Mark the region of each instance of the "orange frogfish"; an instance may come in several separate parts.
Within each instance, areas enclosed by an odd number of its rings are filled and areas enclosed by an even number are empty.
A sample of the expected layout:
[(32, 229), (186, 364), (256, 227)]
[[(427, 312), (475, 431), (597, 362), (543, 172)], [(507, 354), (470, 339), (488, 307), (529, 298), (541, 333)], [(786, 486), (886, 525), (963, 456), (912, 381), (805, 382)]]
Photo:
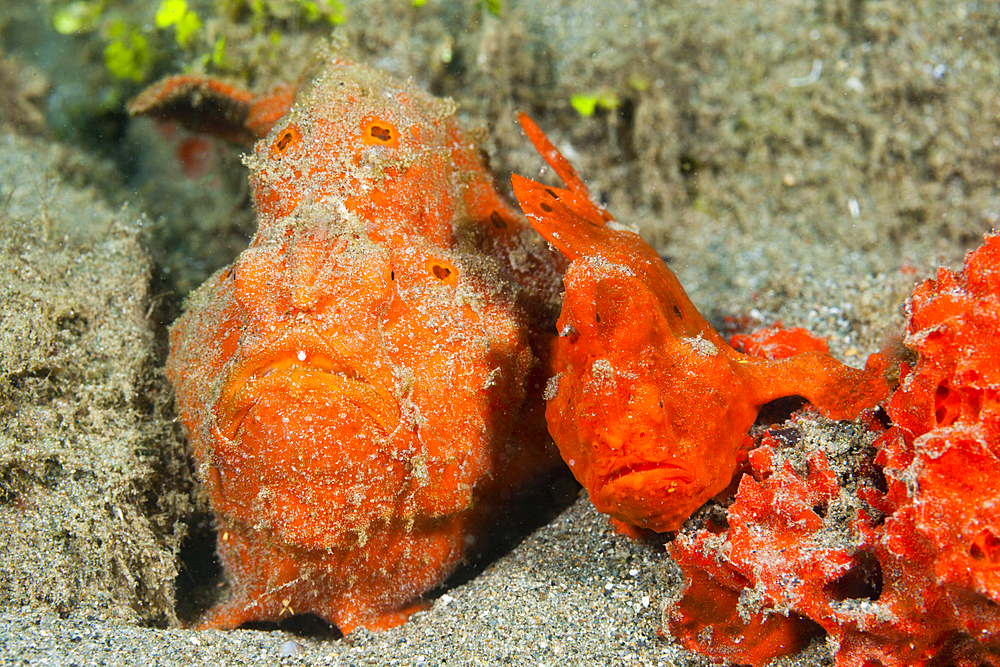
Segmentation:
[(561, 464), (544, 428), (541, 394), (545, 371), (538, 358), (555, 315), (561, 262), (494, 187), (478, 146), (457, 124), (453, 105), (373, 69), (335, 58), (328, 62), (247, 158), (259, 227), (249, 246), (231, 266), (215, 274), (189, 298), (187, 310), (172, 327), (167, 371), (215, 517), (218, 552), (230, 584), (229, 596), (206, 613), (201, 626), (231, 628), (249, 621), (275, 621), (296, 613), (314, 613), (346, 632), (357, 626), (380, 630), (403, 622), (420, 604), (418, 596), (444, 580), (471, 550), (504, 505), (531, 476)]
[(532, 121), (522, 114), (519, 120), (531, 141), (568, 187), (550, 187), (513, 174), (513, 190), (533, 227), (569, 260), (553, 364), (555, 373), (546, 391), (548, 428), (562, 455), (598, 510), (625, 524), (660, 532), (676, 530), (697, 508), (729, 485), (737, 465), (737, 452), (761, 408), (767, 402), (786, 396), (802, 396), (831, 418), (851, 418), (888, 396), (887, 358), (872, 354), (864, 371), (845, 366), (826, 353), (813, 351), (774, 361), (740, 354), (703, 319), (665, 263), (638, 235), (615, 222), (605, 209), (595, 204), (581, 178)]

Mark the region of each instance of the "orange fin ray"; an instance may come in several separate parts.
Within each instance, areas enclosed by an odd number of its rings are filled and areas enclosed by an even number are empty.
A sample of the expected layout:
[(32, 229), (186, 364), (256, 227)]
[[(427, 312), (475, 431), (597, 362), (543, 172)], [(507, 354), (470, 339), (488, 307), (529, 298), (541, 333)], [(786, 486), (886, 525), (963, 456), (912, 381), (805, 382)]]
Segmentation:
[(721, 338), (697, 310), (674, 275), (655, 251), (637, 234), (628, 230), (609, 227), (597, 208), (578, 193), (570, 190), (546, 186), (513, 173), (511, 179), (513, 191), (529, 221), (544, 238), (571, 261), (586, 258), (600, 258), (641, 278), (651, 291), (658, 296), (660, 303), (671, 306), (662, 312), (673, 332), (693, 337), (701, 336), (718, 345), (723, 345)]

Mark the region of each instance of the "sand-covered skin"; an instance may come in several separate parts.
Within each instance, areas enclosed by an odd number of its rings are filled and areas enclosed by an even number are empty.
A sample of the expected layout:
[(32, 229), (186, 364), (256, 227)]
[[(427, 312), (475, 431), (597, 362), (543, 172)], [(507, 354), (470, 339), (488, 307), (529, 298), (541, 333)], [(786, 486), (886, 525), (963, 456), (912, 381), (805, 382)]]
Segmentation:
[[(492, 167), (504, 182), (511, 170), (535, 178), (542, 163), (516, 126), (515, 111), (527, 109), (621, 222), (635, 224), (670, 264), (698, 308), (718, 327), (730, 316), (768, 325), (776, 318), (828, 337), (833, 354), (858, 367), (886, 332), (902, 330), (904, 297), (939, 261), (955, 266), (999, 219), (1000, 56), (995, 40), (1000, 8), (992, 3), (838, 1), (757, 3), (715, 0), (666, 6), (662, 2), (504, 2), (499, 17), (475, 3), (347, 1), (342, 33), (350, 56), (454, 98), (466, 124), (488, 126)], [(146, 362), (152, 333), (142, 330), (150, 303), (178, 308), (184, 292), (230, 261), (253, 230), (243, 168), (232, 149), (219, 149), (220, 172), (189, 179), (175, 160), (175, 150), (150, 123), (130, 125), (122, 141), (100, 124), (65, 126), (74, 100), (102, 104), (110, 87), (99, 33), (68, 38), (47, 32), (25, 2), (0, 3), (5, 49), (28, 61), (44, 56), (51, 85), (46, 115), (61, 135), (118, 157), (135, 190), (123, 190), (120, 176), (95, 182), (112, 199), (136, 202), (123, 217), (104, 206), (94, 236), (80, 240), (45, 235), (46, 221), (69, 217), (75, 229), (94, 217), (91, 195), (66, 194), (95, 179), (81, 170), (44, 168), (51, 143), (3, 139), (1, 150), (25, 156), (0, 171), (0, 222), (4, 227), (3, 316), (13, 322), (0, 379), (3, 403), (3, 469), (26, 472), (2, 476), (2, 540), (22, 545), (6, 551), (0, 620), (0, 661), (4, 664), (366, 664), (516, 664), (704, 665), (657, 635), (661, 606), (681, 582), (662, 549), (614, 536), (585, 499), (481, 574), (396, 630), (335, 640), (253, 631), (197, 633), (139, 625), (168, 619), (174, 573), (173, 546), (189, 525), (162, 518), (187, 516), (183, 468), (168, 478), (132, 456), (136, 444), (155, 461), (176, 461), (175, 431), (160, 408), (136, 408), (139, 395), (152, 402), (163, 391), (162, 376)], [(267, 63), (259, 42), (230, 40), (234, 72), (261, 63), (260, 86), (296, 76), (310, 53), (305, 36), (287, 34), (288, 56)], [(146, 244), (157, 286), (149, 292), (135, 235), (126, 229), (142, 208), (151, 213)], [(614, 96), (618, 105), (583, 118), (570, 104), (572, 94)], [(830, 656), (820, 643), (778, 664), (830, 665)], [(809, 442), (849, 443), (841, 428), (810, 422)], [(54, 358), (22, 340), (32, 330), (61, 350)], [(125, 327), (98, 343), (92, 322)], [(101, 278), (95, 282), (64, 279), (66, 266)], [(79, 307), (89, 315), (82, 336), (75, 317), (58, 318)], [(48, 451), (58, 451), (59, 467), (47, 467)], [(154, 5), (134, 2), (137, 17)], [(111, 366), (87, 363), (95, 352)], [(12, 389), (11, 375), (32, 386)]]

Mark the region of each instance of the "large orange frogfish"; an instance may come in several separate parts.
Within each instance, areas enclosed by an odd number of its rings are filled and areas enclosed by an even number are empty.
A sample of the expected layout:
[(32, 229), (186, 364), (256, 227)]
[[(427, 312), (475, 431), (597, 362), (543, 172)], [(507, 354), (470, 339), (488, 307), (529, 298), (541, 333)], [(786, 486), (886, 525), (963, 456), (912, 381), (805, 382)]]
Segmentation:
[(580, 177), (535, 124), (522, 114), (520, 121), (531, 141), (567, 187), (550, 187), (513, 174), (513, 190), (533, 227), (572, 262), (565, 275), (565, 290), (553, 363), (555, 372), (546, 391), (548, 428), (562, 455), (599, 510), (626, 524), (659, 532), (676, 530), (697, 508), (729, 485), (737, 465), (737, 452), (763, 404), (784, 396), (802, 396), (831, 418), (851, 418), (888, 396), (887, 359), (880, 354), (872, 355), (863, 371), (845, 366), (826, 353), (812, 351), (775, 362), (738, 353), (702, 317), (665, 263), (638, 235), (615, 222), (605, 209), (595, 204)]
[[(420, 605), (419, 596), (448, 577), (509, 499), (530, 476), (560, 463), (544, 428), (541, 393), (545, 380), (538, 353), (555, 316), (561, 273), (560, 260), (495, 189), (476, 142), (460, 129), (452, 104), (370, 68), (335, 58), (327, 62), (247, 159), (258, 221), (258, 232), (238, 259), (192, 294), (182, 317), (172, 326), (167, 370), (215, 518), (218, 552), (231, 587), (228, 597), (207, 612), (200, 625), (226, 628), (310, 611), (347, 632), (358, 625), (377, 630), (402, 623)], [(206, 82), (180, 81), (189, 89), (208, 89)], [(177, 78), (158, 90), (177, 90)]]

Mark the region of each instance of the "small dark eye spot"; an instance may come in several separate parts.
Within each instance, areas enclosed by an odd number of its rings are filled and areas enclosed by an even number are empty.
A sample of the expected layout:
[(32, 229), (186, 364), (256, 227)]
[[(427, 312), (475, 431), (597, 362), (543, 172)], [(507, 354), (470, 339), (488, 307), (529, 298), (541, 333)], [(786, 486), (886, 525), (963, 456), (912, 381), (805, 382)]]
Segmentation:
[(392, 149), (397, 147), (400, 137), (400, 133), (392, 123), (383, 118), (376, 116), (369, 116), (362, 120), (361, 129), (361, 137), (362, 143), (368, 146), (377, 146)]
[(459, 268), (447, 260), (439, 257), (432, 257), (427, 260), (425, 267), (427, 273), (442, 283), (453, 287), (457, 286), (459, 278)]
[(673, 305), (673, 310), (676, 316), (680, 318), (681, 316), (682, 318), (682, 313), (677, 305)]
[(552, 212), (552, 209), (553, 210), (551, 206), (544, 202), (540, 202), (540, 207), (543, 211), (548, 212)]
[(302, 135), (298, 128), (294, 125), (289, 125), (277, 139), (273, 143), (270, 150), (271, 157), (275, 159), (279, 159), (290, 149), (301, 140)]
[(387, 143), (392, 140), (392, 134), (390, 129), (388, 128), (376, 125), (372, 125), (370, 128), (370, 133), (372, 137), (380, 141)]
[(556, 199), (558, 199), (558, 195), (552, 190), (548, 188), (545, 188), (545, 191), (552, 197)]

